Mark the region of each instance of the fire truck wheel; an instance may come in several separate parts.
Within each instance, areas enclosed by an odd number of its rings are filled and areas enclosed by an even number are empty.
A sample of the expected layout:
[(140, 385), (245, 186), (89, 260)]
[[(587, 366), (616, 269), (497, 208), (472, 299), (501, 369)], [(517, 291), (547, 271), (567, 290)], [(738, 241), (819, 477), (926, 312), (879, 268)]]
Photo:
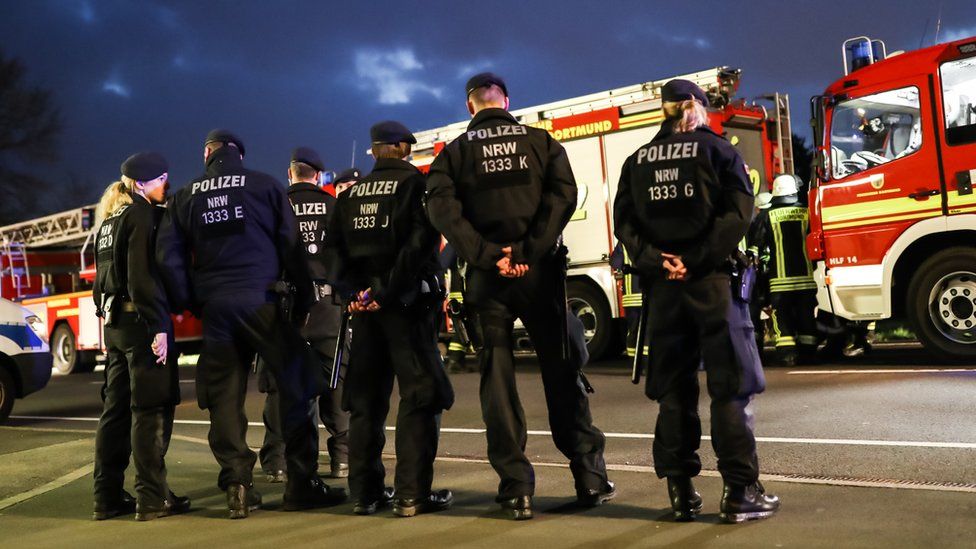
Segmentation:
[(567, 286), (567, 301), (571, 312), (581, 320), (584, 328), (584, 335), (591, 361), (599, 360), (605, 356), (613, 340), (613, 325), (609, 306), (606, 299), (601, 292), (588, 283), (580, 281), (568, 281)]
[(51, 336), (50, 347), (53, 358), (53, 365), (54, 373), (65, 375), (77, 372), (91, 371), (94, 365), (93, 361), (85, 360), (86, 356), (77, 349), (75, 335), (68, 324), (62, 323), (55, 328)]
[(971, 361), (976, 358), (976, 249), (965, 247), (953, 247), (938, 252), (921, 264), (910, 281), (907, 294), (907, 311), (910, 322), (916, 334), (926, 348), (943, 359), (951, 361)]
[(0, 423), (5, 422), (12, 410), (16, 392), (15, 381), (12, 375), (6, 370), (4, 366), (0, 365)]

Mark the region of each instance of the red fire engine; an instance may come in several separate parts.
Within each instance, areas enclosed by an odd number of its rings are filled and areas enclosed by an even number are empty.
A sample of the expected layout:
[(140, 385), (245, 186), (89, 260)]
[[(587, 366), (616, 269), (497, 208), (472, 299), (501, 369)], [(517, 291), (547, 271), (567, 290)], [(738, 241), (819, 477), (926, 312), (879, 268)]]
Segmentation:
[[(43, 320), (48, 328), (54, 370), (60, 374), (92, 369), (102, 348), (102, 330), (91, 295), (91, 289), (95, 274), (93, 261), (92, 236), (94, 232), (94, 204), (0, 228), (0, 297), (20, 302)], [(200, 338), (201, 328), (198, 320), (187, 314), (176, 325), (177, 341), (192, 341)]]
[(906, 317), (924, 346), (945, 359), (976, 359), (976, 198), (971, 187), (976, 176), (976, 36), (915, 51), (886, 54), (884, 43), (861, 36), (844, 43), (845, 75), (811, 100), (817, 152), (816, 181), (810, 190), (811, 232), (806, 241), (810, 259), (815, 262), (819, 308), (849, 320), (873, 320), (894, 317)]
[[(522, 123), (546, 129), (565, 146), (579, 187), (577, 209), (563, 234), (570, 252), (570, 266), (567, 290), (570, 307), (583, 323), (591, 357), (598, 358), (615, 349), (620, 319), (624, 314), (620, 284), (615, 279), (607, 261), (615, 245), (612, 223), (612, 203), (624, 160), (654, 136), (664, 118), (660, 91), (667, 78), (512, 111), (513, 115)], [(776, 94), (763, 99), (772, 103), (772, 110), (734, 97), (740, 82), (740, 70), (720, 67), (677, 77), (693, 81), (707, 91), (711, 100), (711, 128), (728, 138), (740, 151), (750, 168), (752, 179), (757, 189), (768, 186), (776, 174), (793, 172), (788, 95)], [(468, 120), (414, 134), (419, 142), (413, 148), (413, 163), (425, 170), (443, 146), (466, 130)]]

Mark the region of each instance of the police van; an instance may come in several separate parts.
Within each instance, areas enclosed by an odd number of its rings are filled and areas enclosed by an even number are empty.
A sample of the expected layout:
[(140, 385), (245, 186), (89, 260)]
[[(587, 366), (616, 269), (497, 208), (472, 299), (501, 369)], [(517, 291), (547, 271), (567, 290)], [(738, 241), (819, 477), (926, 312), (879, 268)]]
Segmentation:
[[(541, 105), (510, 111), (519, 122), (546, 130), (565, 147), (578, 184), (577, 208), (564, 232), (570, 263), (567, 284), (568, 305), (583, 323), (589, 352), (592, 360), (611, 355), (622, 348), (624, 305), (623, 283), (610, 268), (609, 258), (616, 243), (613, 233), (612, 208), (622, 165), (626, 158), (655, 135), (664, 119), (660, 90), (671, 77)], [(748, 165), (755, 190), (769, 187), (776, 174), (793, 172), (788, 95), (775, 94), (761, 98), (770, 107), (734, 98), (740, 82), (741, 70), (725, 67), (718, 67), (675, 77), (693, 81), (706, 91), (711, 103), (709, 110), (711, 128), (728, 139), (740, 152)], [(425, 172), (445, 145), (466, 130), (469, 119), (415, 134), (418, 143), (413, 147), (412, 163)]]
[(0, 299), (0, 423), (4, 422), (10, 415), (15, 399), (22, 398), (43, 388), (47, 385), (52, 373), (52, 356), (49, 349), (47, 329), (42, 319), (29, 310), (15, 303), (5, 299)]

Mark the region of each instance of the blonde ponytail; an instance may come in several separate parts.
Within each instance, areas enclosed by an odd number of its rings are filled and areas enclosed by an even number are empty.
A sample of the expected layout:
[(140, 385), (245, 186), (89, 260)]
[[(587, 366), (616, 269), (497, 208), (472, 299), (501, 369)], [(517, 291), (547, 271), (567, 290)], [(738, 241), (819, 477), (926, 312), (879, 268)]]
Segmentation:
[(123, 206), (132, 203), (131, 191), (135, 182), (126, 176), (122, 176), (120, 181), (111, 183), (104, 192), (96, 208), (96, 224), (100, 224), (105, 218), (109, 217)]
[(708, 124), (708, 113), (706, 107), (696, 100), (686, 100), (679, 102), (663, 102), (663, 108), (667, 118), (673, 120), (673, 131), (676, 133), (684, 133), (691, 132), (699, 128)]

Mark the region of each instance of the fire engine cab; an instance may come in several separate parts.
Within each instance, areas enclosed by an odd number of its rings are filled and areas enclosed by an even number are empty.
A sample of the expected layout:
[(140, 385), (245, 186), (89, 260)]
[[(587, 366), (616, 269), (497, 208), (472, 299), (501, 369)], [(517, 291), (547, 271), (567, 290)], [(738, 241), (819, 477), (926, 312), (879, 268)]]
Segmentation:
[[(655, 135), (664, 118), (660, 90), (669, 78), (610, 90), (547, 104), (510, 111), (521, 123), (545, 129), (565, 146), (578, 184), (577, 208), (564, 232), (564, 239), (570, 253), (570, 267), (567, 285), (568, 301), (572, 311), (582, 320), (591, 357), (596, 359), (621, 347), (617, 321), (624, 316), (621, 288), (609, 265), (609, 257), (615, 245), (612, 222), (612, 206), (622, 165), (626, 158)], [(768, 187), (775, 174), (793, 172), (788, 96), (778, 93), (763, 99), (771, 103), (771, 109), (733, 98), (739, 86), (741, 71), (726, 66), (675, 77), (694, 81), (707, 92), (711, 101), (710, 126), (737, 147), (749, 166), (755, 188)], [(413, 163), (425, 171), (443, 146), (467, 129), (468, 120), (414, 134), (418, 142), (413, 148)]]
[(976, 172), (976, 36), (911, 52), (887, 53), (883, 41), (859, 37), (846, 41), (843, 48), (845, 76), (811, 99), (816, 151), (816, 182), (810, 189), (811, 231), (807, 239), (809, 258), (815, 262), (819, 308), (849, 320), (873, 320), (905, 316), (924, 345), (943, 359), (976, 359), (976, 194), (972, 193)]

